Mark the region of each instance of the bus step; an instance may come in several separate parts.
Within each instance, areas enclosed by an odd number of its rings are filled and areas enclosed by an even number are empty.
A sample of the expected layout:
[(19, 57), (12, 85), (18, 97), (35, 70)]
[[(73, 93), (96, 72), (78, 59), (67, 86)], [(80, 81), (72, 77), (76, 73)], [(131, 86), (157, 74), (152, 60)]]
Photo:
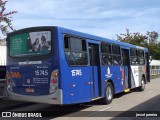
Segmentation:
[(124, 92), (127, 93), (125, 92), (130, 92), (130, 89), (125, 89)]

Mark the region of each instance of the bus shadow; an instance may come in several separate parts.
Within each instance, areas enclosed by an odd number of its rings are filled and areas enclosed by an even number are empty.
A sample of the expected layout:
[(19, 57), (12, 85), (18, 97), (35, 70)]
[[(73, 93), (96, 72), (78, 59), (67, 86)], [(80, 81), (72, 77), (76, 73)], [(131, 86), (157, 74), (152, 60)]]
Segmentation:
[[(158, 95), (154, 97), (136, 106), (132, 108), (127, 111), (115, 111), (121, 113), (117, 115), (113, 118), (110, 120), (123, 120), (127, 119), (125, 120), (131, 119), (129, 120), (139, 119), (143, 119), (141, 118), (146, 119), (146, 118), (149, 119), (159, 119), (160, 113), (159, 115), (160, 111), (160, 105), (159, 103), (160, 99), (160, 95)], [(150, 115), (152, 116), (148, 117), (146, 116), (150, 114)], [(155, 116), (157, 115), (158, 117)], [(114, 112), (113, 113), (114, 115)]]
[[(51, 106), (40, 110), (43, 114), (44, 112), (44, 116), (47, 116), (51, 118), (62, 117), (81, 117), (88, 116), (88, 115), (93, 113), (95, 111), (87, 111), (86, 113), (85, 109), (95, 106), (105, 105), (101, 102), (101, 99), (100, 99), (98, 100), (97, 100), (90, 102), (80, 104), (66, 105), (61, 106), (55, 105), (51, 105)], [(113, 120), (118, 118), (119, 119), (122, 120), (120, 119), (126, 116), (124, 115), (128, 116), (129, 116), (129, 115), (133, 117), (133, 115), (134, 113), (136, 117), (135, 111), (146, 111), (150, 110), (150, 108), (148, 109), (146, 109), (146, 106), (153, 107), (152, 105), (153, 101), (156, 101), (160, 99), (160, 95), (147, 101), (127, 111), (117, 111), (114, 113), (113, 111), (113, 116), (116, 116)], [(129, 92), (125, 93), (124, 92), (120, 93), (119, 93), (115, 95), (113, 100), (119, 98), (119, 97), (123, 97), (123, 95), (129, 94), (133, 92), (139, 92), (139, 90), (135, 89), (134, 89)], [(129, 111), (133, 111), (135, 112), (127, 112)], [(104, 112), (104, 114), (108, 114), (106, 113)], [(117, 117), (121, 117), (119, 118)], [(160, 108), (159, 109), (160, 111)]]
[(71, 116), (75, 117), (73, 116), (77, 117), (76, 116), (79, 111), (82, 111), (87, 108), (91, 106), (85, 106), (81, 104), (75, 104), (73, 105), (62, 105), (64, 106), (51, 105), (51, 106), (44, 109), (39, 110), (40, 112), (44, 114), (44, 116), (46, 116), (51, 118), (62, 117)]
[(93, 113), (95, 111), (85, 111), (85, 109), (95, 106), (97, 106), (102, 105), (102, 104), (101, 100), (96, 100), (94, 101), (85, 103), (79, 104), (66, 105), (60, 106), (56, 105), (52, 105), (49, 107), (44, 108), (40, 110), (39, 110), (42, 114), (43, 112), (45, 117), (46, 116), (50, 118), (65, 117), (83, 117), (88, 116), (88, 115)]
[[(45, 114), (44, 115), (44, 116), (48, 116), (50, 118), (65, 117), (84, 117), (89, 115), (95, 112), (96, 111), (85, 111), (85, 109), (90, 108), (94, 106), (99, 106), (104, 105), (101, 100), (100, 98), (99, 100), (91, 101), (93, 102), (88, 102), (80, 104), (65, 105), (61, 106), (55, 105), (51, 105), (50, 107), (44, 108), (40, 110), (39, 111)], [(116, 98), (120, 97), (124, 95), (124, 93), (118, 93), (120, 94), (116, 94), (115, 97)]]

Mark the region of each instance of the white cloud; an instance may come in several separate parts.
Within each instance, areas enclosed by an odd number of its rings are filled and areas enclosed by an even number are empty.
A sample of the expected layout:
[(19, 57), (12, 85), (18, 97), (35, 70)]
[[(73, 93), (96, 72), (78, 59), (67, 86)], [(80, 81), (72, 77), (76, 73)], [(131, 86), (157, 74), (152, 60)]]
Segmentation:
[(159, 15), (160, 9), (158, 5), (159, 1), (155, 0), (151, 2), (145, 0), (141, 0), (141, 2), (138, 0), (95, 0), (82, 1), (80, 0), (45, 0), (47, 1), (41, 0), (22, 0), (24, 2), (17, 0), (7, 2), (7, 10), (9, 11), (13, 10), (17, 10), (19, 13), (13, 16), (13, 22), (14, 26), (18, 29), (26, 27), (37, 26), (42, 26), (55, 25), (64, 27), (96, 35), (109, 38), (115, 38), (116, 34), (124, 33), (126, 28), (128, 28), (134, 32), (140, 32), (144, 33), (148, 30), (150, 31), (154, 30), (158, 31), (160, 26), (159, 19)]

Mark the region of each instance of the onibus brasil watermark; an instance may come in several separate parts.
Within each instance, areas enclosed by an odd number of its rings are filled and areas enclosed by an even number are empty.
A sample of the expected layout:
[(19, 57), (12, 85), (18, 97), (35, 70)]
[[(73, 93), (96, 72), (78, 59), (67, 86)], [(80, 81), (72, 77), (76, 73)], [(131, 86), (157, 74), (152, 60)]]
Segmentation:
[(16, 117), (21, 118), (37, 118), (42, 117), (42, 114), (41, 113), (29, 112), (21, 112), (23, 113), (19, 112), (2, 112), (2, 117), (9, 117), (7, 118), (11, 117), (18, 118)]

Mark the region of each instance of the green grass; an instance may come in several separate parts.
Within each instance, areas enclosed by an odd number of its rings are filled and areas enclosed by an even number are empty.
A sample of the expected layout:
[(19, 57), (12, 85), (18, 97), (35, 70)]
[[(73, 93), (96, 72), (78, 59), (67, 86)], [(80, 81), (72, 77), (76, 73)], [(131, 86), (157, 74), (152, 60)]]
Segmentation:
[(153, 75), (152, 74), (151, 79), (160, 78), (160, 75)]

